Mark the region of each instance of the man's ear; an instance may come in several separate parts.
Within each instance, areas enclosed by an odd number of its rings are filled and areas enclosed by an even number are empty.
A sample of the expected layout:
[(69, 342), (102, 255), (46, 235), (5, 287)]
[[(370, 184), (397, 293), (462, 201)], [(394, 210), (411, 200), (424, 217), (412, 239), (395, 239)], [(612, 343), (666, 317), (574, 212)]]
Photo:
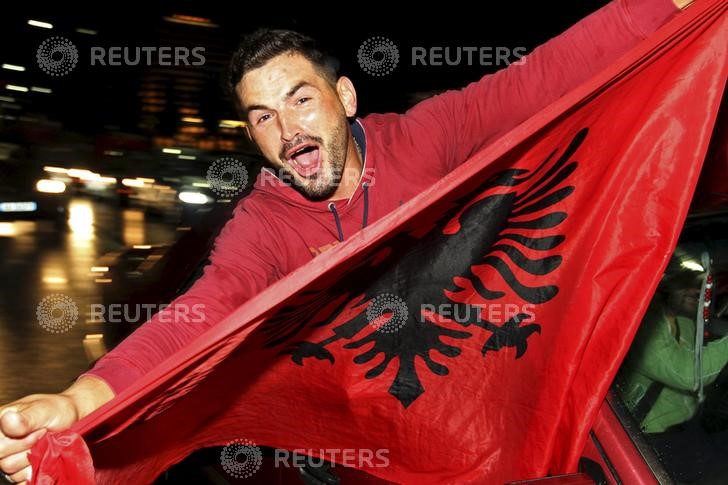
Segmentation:
[(355, 116), (357, 109), (357, 96), (356, 91), (352, 82), (347, 76), (341, 76), (336, 83), (336, 87), (337, 93), (344, 109), (347, 117), (351, 117)]

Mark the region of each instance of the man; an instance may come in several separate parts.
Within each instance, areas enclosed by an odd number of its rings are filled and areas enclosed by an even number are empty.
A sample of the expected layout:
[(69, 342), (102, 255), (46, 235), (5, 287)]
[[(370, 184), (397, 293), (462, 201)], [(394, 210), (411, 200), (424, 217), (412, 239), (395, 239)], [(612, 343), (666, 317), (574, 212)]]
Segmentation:
[[(691, 274), (689, 270), (681, 268), (663, 280), (636, 336), (621, 372), (619, 389), (625, 402), (645, 433), (662, 433), (693, 418), (698, 410), (700, 403), (699, 392), (701, 380), (704, 386), (711, 384), (728, 362), (728, 334), (703, 345), (699, 360), (695, 350), (696, 324), (701, 285), (704, 274)], [(679, 262), (675, 262), (671, 267), (679, 267)]]
[(684, 4), (665, 0), (616, 0), (533, 52), (524, 62), (477, 81), (460, 91), (451, 91), (420, 103), (405, 114), (375, 114), (356, 120), (357, 94), (350, 79), (338, 76), (310, 39), (289, 31), (259, 31), (246, 39), (232, 58), (230, 84), (247, 125), (246, 132), (271, 165), (272, 171), (262, 171), (250, 196), (243, 200), (217, 239), (204, 275), (166, 311), (174, 313), (174, 306), (204, 305), (206, 321), (202, 324), (166, 323), (156, 315), (60, 395), (30, 395), (0, 409), (0, 468), (12, 482), (24, 482), (30, 474), (26, 451), (47, 431), (64, 430), (108, 401), (171, 354), (181, 348), (267, 286), (381, 218), (445, 176), (473, 154), (614, 61), (672, 16)]
[[(712, 329), (715, 322), (713, 318), (704, 329), (697, 324), (703, 317), (700, 295), (707, 274), (681, 266), (685, 260), (701, 261), (701, 254), (706, 248), (701, 244), (681, 243), (676, 249), (628, 353), (617, 380), (622, 399), (664, 463), (669, 463), (679, 482), (692, 483), (706, 477), (725, 475), (725, 457), (728, 446), (728, 431), (707, 428), (700, 412), (706, 402), (702, 396), (703, 392), (712, 398), (721, 398), (720, 393), (711, 396), (717, 389), (709, 390), (728, 362), (728, 334), (704, 342), (700, 350), (696, 351), (697, 336)], [(723, 273), (724, 265), (720, 258), (716, 258), (710, 272), (718, 277)], [(720, 298), (720, 292), (711, 292), (713, 298)]]

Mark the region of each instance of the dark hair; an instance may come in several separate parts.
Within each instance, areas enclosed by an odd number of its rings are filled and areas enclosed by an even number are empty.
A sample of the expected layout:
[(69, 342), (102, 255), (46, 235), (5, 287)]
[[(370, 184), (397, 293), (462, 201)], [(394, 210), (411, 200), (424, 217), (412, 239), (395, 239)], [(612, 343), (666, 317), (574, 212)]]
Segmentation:
[(245, 36), (231, 58), (227, 72), (227, 88), (234, 101), (236, 107), (240, 113), (244, 114), (235, 90), (237, 84), (248, 71), (261, 67), (273, 58), (284, 53), (297, 53), (303, 56), (311, 62), (323, 77), (334, 85), (338, 78), (338, 62), (321, 49), (314, 39), (295, 31), (287, 30), (278, 30), (263, 28)]

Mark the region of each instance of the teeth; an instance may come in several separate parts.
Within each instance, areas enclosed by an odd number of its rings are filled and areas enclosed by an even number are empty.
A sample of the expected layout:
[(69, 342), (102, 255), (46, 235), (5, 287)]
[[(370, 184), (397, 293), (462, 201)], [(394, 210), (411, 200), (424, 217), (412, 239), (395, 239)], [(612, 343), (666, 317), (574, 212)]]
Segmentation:
[(293, 158), (299, 155), (303, 152), (309, 149), (315, 149), (318, 147), (311, 145), (307, 145), (298, 150), (291, 155), (291, 158)]

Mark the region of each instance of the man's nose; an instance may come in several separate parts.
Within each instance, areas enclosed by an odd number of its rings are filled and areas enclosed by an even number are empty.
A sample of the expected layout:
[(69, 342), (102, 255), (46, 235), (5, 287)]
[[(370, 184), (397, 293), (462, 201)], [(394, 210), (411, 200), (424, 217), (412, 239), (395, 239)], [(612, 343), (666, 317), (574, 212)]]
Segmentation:
[(281, 139), (286, 142), (292, 141), (296, 136), (300, 134), (300, 129), (298, 123), (294, 120), (288, 117), (284, 116), (279, 116), (278, 118), (280, 126), (281, 134)]

